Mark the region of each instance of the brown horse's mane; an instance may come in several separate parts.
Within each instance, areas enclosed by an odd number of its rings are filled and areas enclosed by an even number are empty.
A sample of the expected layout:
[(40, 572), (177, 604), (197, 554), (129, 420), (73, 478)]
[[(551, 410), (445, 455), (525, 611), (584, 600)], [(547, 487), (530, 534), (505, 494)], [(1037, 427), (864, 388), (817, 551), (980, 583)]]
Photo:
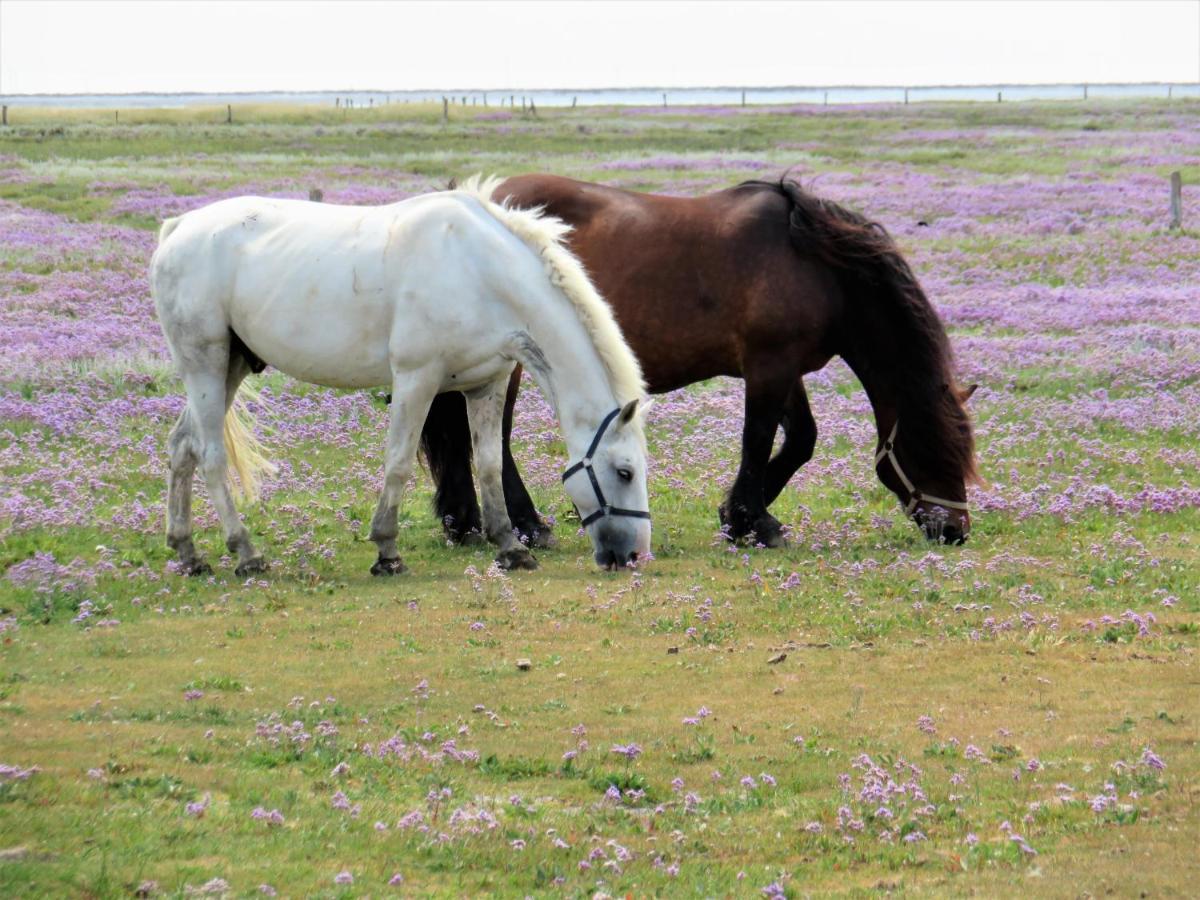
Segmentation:
[(844, 327), (846, 349), (861, 379), (863, 369), (873, 370), (894, 387), (900, 423), (898, 444), (924, 472), (959, 474), (965, 482), (978, 481), (971, 421), (964, 407), (965, 393), (957, 387), (952, 350), (943, 324), (888, 231), (880, 224), (834, 202), (811, 194), (795, 179), (785, 174), (778, 182), (748, 181), (741, 186), (773, 190), (790, 201), (789, 229), (792, 242), (798, 253), (820, 260), (836, 272), (850, 301), (871, 302), (873, 315), (858, 316)]

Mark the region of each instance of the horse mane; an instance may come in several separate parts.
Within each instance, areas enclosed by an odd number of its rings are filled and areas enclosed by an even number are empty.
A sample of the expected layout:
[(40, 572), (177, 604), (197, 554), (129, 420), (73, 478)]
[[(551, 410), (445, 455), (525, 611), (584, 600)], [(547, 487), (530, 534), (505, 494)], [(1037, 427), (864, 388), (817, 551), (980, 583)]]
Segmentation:
[(504, 179), (474, 175), (456, 189), (474, 197), (502, 225), (540, 257), (550, 280), (570, 301), (596, 349), (609, 378), (610, 385), (621, 405), (645, 395), (645, 384), (640, 364), (626, 342), (609, 306), (593, 285), (582, 264), (563, 244), (572, 227), (556, 217), (545, 214), (542, 208), (520, 209), (492, 200), (492, 194)]
[(883, 338), (871, 344), (869, 358), (855, 358), (856, 366), (890, 370), (882, 373), (895, 389), (901, 434), (916, 435), (921, 439), (904, 441), (904, 450), (913, 455), (928, 472), (951, 466), (967, 482), (978, 481), (972, 425), (954, 374), (954, 359), (945, 327), (888, 231), (879, 223), (808, 191), (795, 179), (785, 174), (778, 182), (751, 181), (744, 184), (765, 187), (783, 194), (790, 202), (789, 226), (791, 241), (799, 253), (815, 257), (835, 270), (849, 298), (872, 300), (886, 328)]

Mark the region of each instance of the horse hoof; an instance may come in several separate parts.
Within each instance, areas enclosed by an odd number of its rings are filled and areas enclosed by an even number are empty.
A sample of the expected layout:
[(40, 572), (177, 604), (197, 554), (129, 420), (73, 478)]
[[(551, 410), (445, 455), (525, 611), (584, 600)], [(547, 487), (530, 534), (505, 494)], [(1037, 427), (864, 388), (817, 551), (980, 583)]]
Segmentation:
[(213, 575), (213, 570), (210, 564), (203, 560), (197, 560), (185, 565), (182, 572), (189, 577), (205, 577)]
[(235, 569), (235, 575), (240, 578), (248, 577), (255, 574), (259, 574), (268, 571), (269, 566), (263, 557), (259, 556), (245, 561), (238, 564)]
[(516, 548), (507, 551), (503, 551), (496, 557), (496, 561), (500, 568), (506, 570), (513, 570), (517, 569), (534, 570), (538, 568), (537, 560), (529, 551), (523, 548)]
[(399, 557), (390, 559), (385, 559), (381, 557), (370, 567), (370, 573), (374, 576), (391, 576), (400, 574), (406, 571), (407, 568)]
[(788, 547), (788, 543), (781, 530), (777, 530), (773, 532), (768, 532), (764, 535), (758, 536), (758, 542), (767, 548), (772, 549), (780, 549)]
[(530, 546), (534, 548), (548, 550), (556, 548), (558, 543), (556, 538), (552, 531), (547, 528), (543, 528), (533, 531), (530, 540)]
[(775, 549), (787, 547), (787, 542), (784, 536), (781, 523), (772, 516), (768, 515), (756, 522), (753, 531), (755, 542), (767, 548)]

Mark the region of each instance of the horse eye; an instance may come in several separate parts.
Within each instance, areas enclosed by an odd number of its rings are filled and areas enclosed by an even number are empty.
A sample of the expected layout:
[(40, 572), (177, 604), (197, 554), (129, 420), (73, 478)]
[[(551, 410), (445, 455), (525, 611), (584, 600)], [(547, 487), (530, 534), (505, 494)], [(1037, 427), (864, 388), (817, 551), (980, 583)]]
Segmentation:
[(633, 474), (630, 470), (623, 468), (619, 468), (617, 471), (618, 476), (625, 482), (631, 482), (633, 479)]

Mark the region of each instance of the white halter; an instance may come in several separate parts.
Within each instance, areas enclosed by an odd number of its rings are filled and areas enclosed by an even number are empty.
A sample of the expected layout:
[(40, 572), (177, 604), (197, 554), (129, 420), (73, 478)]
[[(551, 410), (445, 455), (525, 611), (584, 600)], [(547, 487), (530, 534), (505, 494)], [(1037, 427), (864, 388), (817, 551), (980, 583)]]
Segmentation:
[(898, 418), (889, 435), (876, 455), (875, 460), (876, 468), (886, 458), (890, 460), (894, 470), (905, 488), (909, 492), (910, 498), (905, 508), (906, 515), (911, 515), (919, 504), (923, 502), (941, 507), (964, 510), (968, 510), (970, 505), (966, 502), (955, 501), (924, 494), (918, 490), (904, 472), (894, 452), (894, 444), (898, 429)]

